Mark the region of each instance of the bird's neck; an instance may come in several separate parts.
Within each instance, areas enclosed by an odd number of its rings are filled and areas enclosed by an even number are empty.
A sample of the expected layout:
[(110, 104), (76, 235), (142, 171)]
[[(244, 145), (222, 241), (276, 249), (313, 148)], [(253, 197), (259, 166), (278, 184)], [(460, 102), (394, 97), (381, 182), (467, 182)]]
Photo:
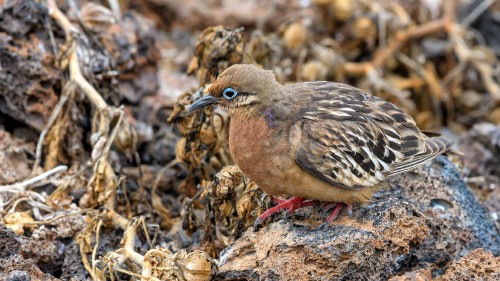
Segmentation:
[(278, 118), (272, 108), (268, 108), (264, 110), (263, 111), (261, 115), (263, 117), (267, 124), (269, 128), (274, 129), (276, 129), (278, 126), (280, 122), (280, 120), (278, 120)]

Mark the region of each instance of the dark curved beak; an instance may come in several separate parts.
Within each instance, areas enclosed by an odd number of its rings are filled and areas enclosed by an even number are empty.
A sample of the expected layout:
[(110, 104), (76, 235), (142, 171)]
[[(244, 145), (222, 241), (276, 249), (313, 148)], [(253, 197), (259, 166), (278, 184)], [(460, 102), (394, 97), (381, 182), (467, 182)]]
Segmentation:
[(191, 105), (188, 110), (188, 114), (190, 114), (195, 110), (199, 108), (202, 108), (209, 105), (214, 104), (217, 102), (216, 98), (210, 95), (207, 95), (197, 100), (193, 103)]

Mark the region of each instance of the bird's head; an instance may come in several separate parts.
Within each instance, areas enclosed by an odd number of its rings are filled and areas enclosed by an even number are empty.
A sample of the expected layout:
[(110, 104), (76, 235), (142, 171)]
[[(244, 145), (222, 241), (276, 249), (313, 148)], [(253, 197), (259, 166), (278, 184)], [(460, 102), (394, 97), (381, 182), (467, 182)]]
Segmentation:
[(219, 105), (231, 115), (242, 112), (247, 113), (258, 113), (270, 107), (282, 98), (282, 85), (277, 82), (274, 73), (269, 70), (263, 70), (253, 65), (241, 64), (237, 64), (229, 67), (219, 75), (209, 89), (209, 94), (195, 101), (189, 108), (190, 113), (196, 109), (211, 105)]

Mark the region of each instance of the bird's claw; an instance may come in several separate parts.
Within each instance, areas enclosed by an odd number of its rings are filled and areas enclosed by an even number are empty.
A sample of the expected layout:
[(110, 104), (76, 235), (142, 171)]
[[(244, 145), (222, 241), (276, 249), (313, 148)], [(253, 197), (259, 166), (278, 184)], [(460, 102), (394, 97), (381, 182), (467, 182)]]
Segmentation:
[(256, 219), (253, 225), (253, 231), (256, 232), (258, 231), (259, 226), (262, 222), (260, 218), (260, 217)]
[[(284, 200), (272, 197), (273, 202), (277, 203), (278, 205), (267, 210), (261, 215), (256, 219), (253, 226), (254, 232), (258, 230), (258, 226), (267, 218), (272, 215), (283, 210), (286, 210), (284, 217), (284, 221), (288, 221), (289, 217), (293, 215), (296, 210), (302, 208), (313, 205), (317, 203), (317, 201), (311, 200), (307, 200), (299, 197), (295, 197), (288, 200)], [(327, 211), (334, 208), (326, 220), (318, 229), (321, 229), (325, 227), (336, 218), (344, 206), (345, 205), (349, 216), (352, 217), (352, 205), (347, 203), (329, 203), (321, 207), (321, 211)]]
[(303, 198), (297, 197), (292, 198), (288, 200), (282, 200), (272, 196), (272, 200), (276, 203), (278, 203), (278, 205), (271, 208), (267, 210), (262, 214), (258, 217), (254, 223), (254, 231), (257, 230), (258, 225), (264, 221), (265, 219), (274, 214), (283, 210), (286, 210), (285, 219), (287, 219), (288, 215), (292, 214), (298, 209), (309, 206), (315, 204), (315, 201), (307, 200)]
[(328, 211), (332, 208), (336, 207), (337, 203), (328, 203), (326, 204), (321, 207), (321, 211), (323, 212), (327, 212)]
[(350, 218), (351, 217), (352, 219), (353, 213), (352, 208), (353, 208), (352, 204), (346, 204), (347, 210), (347, 212)]

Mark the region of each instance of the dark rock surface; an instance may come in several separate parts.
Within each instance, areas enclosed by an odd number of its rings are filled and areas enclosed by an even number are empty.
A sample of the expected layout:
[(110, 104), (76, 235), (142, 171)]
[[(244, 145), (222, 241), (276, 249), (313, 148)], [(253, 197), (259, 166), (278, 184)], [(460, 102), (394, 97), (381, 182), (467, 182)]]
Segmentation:
[(48, 17), (48, 12), (45, 8), (34, 1), (6, 1), (5, 5), (0, 5), (0, 61), (2, 62), (0, 70), (0, 112), (18, 120), (23, 121), (38, 131), (42, 130), (47, 121), (51, 111), (57, 103), (56, 89), (59, 88), (60, 75), (55, 64), (56, 57), (52, 54), (52, 48), (44, 22)]
[[(53, 33), (54, 43), (62, 45), (65, 39), (59, 27), (52, 22), (45, 6), (35, 1), (25, 0), (11, 0), (0, 6), (0, 60), (2, 64), (0, 70), (0, 112), (28, 125), (38, 131), (43, 129), (58, 100), (58, 94), (61, 90), (61, 71), (57, 66), (63, 58), (57, 58), (54, 53), (58, 46), (52, 44), (49, 34)], [(95, 36), (101, 38), (99, 43), (94, 43), (95, 38), (88, 38), (80, 32), (81, 40), (87, 42), (79, 53), (81, 61), (85, 62), (81, 70), (99, 90), (99, 92), (107, 102), (116, 105), (125, 102), (136, 104), (144, 97), (156, 94), (159, 86), (157, 75), (157, 62), (159, 58), (159, 51), (155, 44), (156, 29), (151, 22), (135, 12), (127, 12), (121, 19)]]
[(55, 274), (58, 266), (62, 263), (62, 258), (63, 246), (61, 242), (59, 246), (55, 243), (58, 241), (38, 241), (18, 235), (4, 225), (0, 224), (0, 280), (58, 280), (52, 277), (50, 273)]
[(453, 280), (500, 280), (500, 257), (494, 257), (491, 252), (486, 252), (482, 249), (477, 249), (450, 265), (446, 271), (445, 274), (435, 279), (436, 281)]
[(449, 263), (478, 248), (483, 248), (490, 251), (495, 255), (500, 255), (500, 237), (499, 230), (489, 218), (484, 208), (479, 204), (457, 172), (453, 164), (443, 156), (415, 171), (403, 174), (390, 180), (389, 187), (378, 192), (371, 203), (354, 207), (353, 219), (342, 213), (340, 217), (328, 227), (318, 229), (325, 215), (316, 216), (317, 209), (306, 209), (300, 214), (308, 214), (309, 218), (297, 218), (287, 221), (281, 220), (266, 227), (255, 233), (250, 229), (238, 240), (223, 251), (220, 258), (218, 279), (223, 280), (382, 280), (402, 273), (423, 268), (429, 268), (434, 276), (443, 274)]
[[(407, 263), (416, 263), (420, 268), (430, 264), (435, 264), (438, 268), (442, 268), (447, 263), (457, 259), (478, 248), (483, 248), (491, 251), (496, 255), (500, 255), (500, 232), (498, 228), (490, 218), (487, 211), (476, 199), (457, 171), (454, 165), (442, 155), (419, 171), (407, 173), (390, 181), (391, 189), (383, 190), (379, 196), (395, 196), (402, 200), (417, 204), (426, 213), (426, 222), (430, 229), (430, 234), (423, 244), (412, 249), (413, 256)], [(441, 269), (436, 269), (433, 273), (434, 275), (444, 273)]]

